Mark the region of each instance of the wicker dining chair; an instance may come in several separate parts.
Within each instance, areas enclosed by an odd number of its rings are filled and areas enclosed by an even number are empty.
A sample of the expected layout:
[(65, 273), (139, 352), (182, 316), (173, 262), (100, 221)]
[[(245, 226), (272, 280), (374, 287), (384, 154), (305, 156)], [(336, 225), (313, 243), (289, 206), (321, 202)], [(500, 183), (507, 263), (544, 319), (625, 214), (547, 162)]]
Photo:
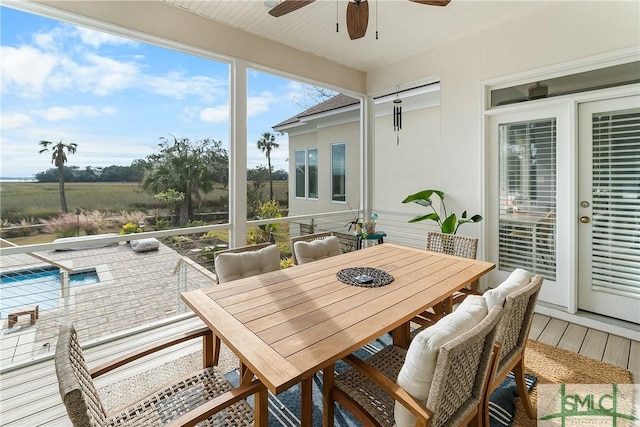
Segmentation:
[[(113, 413), (107, 413), (93, 382), (95, 378), (149, 354), (189, 340), (202, 337), (205, 347), (211, 343), (212, 333), (208, 328), (203, 328), (160, 343), (91, 370), (87, 367), (74, 325), (63, 325), (60, 329), (55, 356), (55, 366), (61, 397), (73, 426), (77, 427), (136, 426), (177, 426), (188, 425), (221, 426), (232, 425), (236, 426), (267, 425), (267, 388), (250, 374), (244, 376), (239, 387), (235, 388), (211, 365), (211, 358), (204, 358), (204, 369), (182, 378)], [(254, 394), (254, 410), (245, 399)]]
[(218, 251), (214, 253), (214, 265), (216, 276), (218, 283), (224, 283), (241, 278), (247, 277), (280, 269), (280, 253), (276, 245), (269, 243), (262, 243)]
[[(435, 232), (427, 232), (426, 239), (425, 250), (452, 255), (466, 258), (475, 259), (477, 254), (478, 239), (465, 236)], [(415, 323), (420, 324), (423, 328), (431, 325), (453, 310), (453, 306), (459, 304), (470, 294), (480, 295), (479, 288), (479, 282), (475, 281), (469, 285), (466, 289), (463, 289), (441, 303), (418, 315), (412, 321)]]
[[(478, 425), (483, 418), (482, 404), (489, 373), (493, 368), (499, 347), (495, 342), (498, 322), (503, 309), (496, 307), (487, 315), (485, 302), (481, 321), (469, 323), (470, 319), (459, 313), (446, 316), (449, 320), (439, 330), (436, 325), (423, 333), (432, 335), (412, 341), (408, 351), (392, 345), (388, 346), (364, 361), (351, 354), (344, 359), (352, 368), (334, 377), (333, 366), (324, 370), (325, 425), (333, 426), (334, 402), (338, 403), (354, 415), (365, 426), (454, 426), (471, 424)], [(407, 382), (407, 372), (416, 375)], [(424, 353), (431, 353), (429, 360), (424, 358)], [(452, 321), (457, 315), (459, 322)]]
[(489, 306), (495, 305), (500, 306), (500, 301), (504, 296), (504, 307), (498, 330), (496, 341), (501, 344), (501, 350), (496, 365), (496, 371), (492, 373), (483, 404), (485, 420), (487, 427), (489, 422), (488, 408), (490, 395), (501, 383), (508, 374), (513, 370), (518, 390), (518, 393), (529, 418), (536, 419), (536, 413), (531, 404), (525, 381), (524, 355), (536, 304), (543, 281), (542, 275), (536, 275), (529, 283), (519, 287), (515, 286), (501, 292), (500, 286), (509, 288), (507, 281), (498, 287), (484, 294)]
[(294, 265), (298, 265), (324, 258), (341, 254), (340, 244), (338, 238), (334, 236), (332, 232), (321, 232), (292, 238), (291, 243), (292, 256)]

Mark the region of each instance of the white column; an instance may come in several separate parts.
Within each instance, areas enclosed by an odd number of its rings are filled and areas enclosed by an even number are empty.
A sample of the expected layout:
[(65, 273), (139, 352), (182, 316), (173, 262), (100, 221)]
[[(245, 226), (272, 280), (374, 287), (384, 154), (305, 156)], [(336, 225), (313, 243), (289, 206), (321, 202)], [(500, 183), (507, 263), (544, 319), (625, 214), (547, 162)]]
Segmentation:
[(231, 224), (230, 237), (230, 247), (236, 247), (246, 245), (247, 228), (246, 224), (247, 216), (247, 181), (246, 177), (247, 151), (247, 62), (235, 59), (231, 64), (230, 77), (230, 162), (229, 199), (229, 219)]

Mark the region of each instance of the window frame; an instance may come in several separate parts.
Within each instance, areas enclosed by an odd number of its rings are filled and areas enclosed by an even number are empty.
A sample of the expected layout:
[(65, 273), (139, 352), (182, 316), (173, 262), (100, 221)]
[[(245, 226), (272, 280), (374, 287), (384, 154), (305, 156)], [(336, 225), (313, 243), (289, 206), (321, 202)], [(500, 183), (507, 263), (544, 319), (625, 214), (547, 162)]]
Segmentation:
[[(319, 200), (319, 187), (318, 183), (319, 177), (319, 151), (317, 147), (306, 147), (308, 148), (294, 149), (294, 160), (295, 180), (294, 184), (295, 194), (295, 199), (302, 200)], [(304, 196), (298, 194), (298, 153), (304, 153)], [(315, 185), (316, 195), (315, 197), (310, 196), (311, 177), (310, 164), (310, 156), (313, 151), (316, 155)]]
[[(342, 204), (346, 204), (348, 182), (347, 177), (347, 159), (348, 155), (347, 150), (347, 142), (338, 142), (330, 144), (330, 183), (331, 203)], [(342, 177), (344, 182), (342, 195), (343, 199), (339, 200), (335, 199), (334, 188), (334, 148), (339, 146), (343, 146), (343, 166)]]

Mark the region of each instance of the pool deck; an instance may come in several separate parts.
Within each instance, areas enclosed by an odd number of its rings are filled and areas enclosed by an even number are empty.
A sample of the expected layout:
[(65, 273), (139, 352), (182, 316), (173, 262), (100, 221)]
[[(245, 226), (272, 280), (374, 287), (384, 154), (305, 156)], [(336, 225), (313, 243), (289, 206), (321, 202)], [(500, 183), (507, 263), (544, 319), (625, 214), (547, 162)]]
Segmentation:
[[(61, 297), (57, 308), (40, 311), (39, 318), (34, 325), (30, 325), (29, 316), (20, 316), (16, 325), (12, 329), (7, 328), (7, 319), (1, 319), (0, 350), (0, 366), (31, 359), (53, 351), (59, 326), (64, 322), (74, 323), (83, 341), (93, 341), (134, 328), (149, 325), (189, 311), (179, 299), (180, 292), (214, 283), (214, 273), (209, 276), (189, 271), (187, 283), (180, 284), (179, 276), (174, 273), (182, 257), (175, 251), (162, 243), (157, 250), (139, 253), (134, 252), (129, 245), (124, 243), (107, 246), (66, 251), (51, 251), (37, 253), (46, 258), (75, 270), (95, 267), (100, 283), (72, 288), (65, 311), (65, 300)], [(26, 254), (3, 256), (1, 268), (2, 272), (38, 267), (47, 264)]]

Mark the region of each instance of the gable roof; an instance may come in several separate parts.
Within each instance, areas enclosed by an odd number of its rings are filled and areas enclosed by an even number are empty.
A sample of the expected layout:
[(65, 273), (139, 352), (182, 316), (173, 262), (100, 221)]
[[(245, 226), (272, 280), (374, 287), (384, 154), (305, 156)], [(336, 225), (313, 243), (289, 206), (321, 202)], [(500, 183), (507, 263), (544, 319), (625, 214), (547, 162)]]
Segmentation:
[(285, 126), (294, 124), (300, 122), (302, 118), (335, 110), (354, 105), (359, 104), (361, 100), (343, 94), (339, 94), (308, 109), (271, 127), (274, 129)]

